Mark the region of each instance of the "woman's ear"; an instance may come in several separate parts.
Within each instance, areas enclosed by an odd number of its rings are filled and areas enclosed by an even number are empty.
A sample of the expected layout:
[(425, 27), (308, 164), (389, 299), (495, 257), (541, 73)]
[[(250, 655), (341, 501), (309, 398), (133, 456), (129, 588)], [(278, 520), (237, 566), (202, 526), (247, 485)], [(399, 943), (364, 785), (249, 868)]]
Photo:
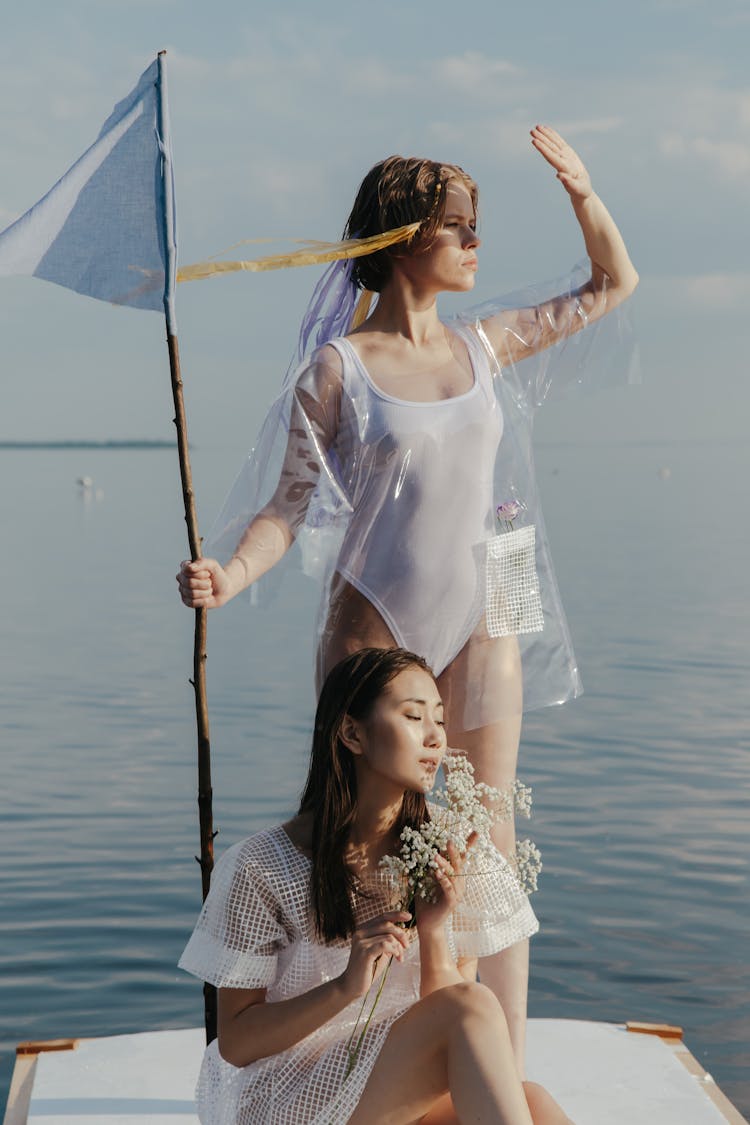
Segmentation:
[(353, 755), (361, 755), (363, 751), (360, 736), (359, 727), (356, 721), (348, 714), (344, 716), (339, 733), (340, 739)]

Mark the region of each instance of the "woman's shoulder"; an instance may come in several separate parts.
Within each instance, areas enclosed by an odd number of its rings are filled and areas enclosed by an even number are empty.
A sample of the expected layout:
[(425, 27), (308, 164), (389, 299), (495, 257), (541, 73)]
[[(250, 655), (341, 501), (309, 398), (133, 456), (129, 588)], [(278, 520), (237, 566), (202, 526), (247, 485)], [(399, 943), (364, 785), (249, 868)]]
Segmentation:
[(317, 348), (298, 369), (295, 376), (295, 383), (297, 391), (312, 393), (316, 399), (323, 401), (333, 392), (339, 392), (344, 381), (347, 355), (344, 348), (339, 348), (342, 338), (337, 338)]
[(346, 360), (347, 338), (342, 336), (333, 338), (320, 346), (310, 356), (310, 365), (329, 371), (340, 376)]
[(258, 869), (266, 873), (285, 866), (288, 859), (285, 846), (292, 847), (291, 842), (282, 825), (277, 825), (271, 828), (261, 830), (235, 843), (224, 852), (217, 863), (217, 869), (239, 871), (245, 869)]

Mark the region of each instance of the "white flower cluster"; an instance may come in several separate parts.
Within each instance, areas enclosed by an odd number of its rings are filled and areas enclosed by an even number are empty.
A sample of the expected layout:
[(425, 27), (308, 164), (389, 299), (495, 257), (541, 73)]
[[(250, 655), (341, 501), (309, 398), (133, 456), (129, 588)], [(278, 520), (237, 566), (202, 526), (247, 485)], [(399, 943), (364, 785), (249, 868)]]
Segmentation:
[(402, 845), (400, 851), (400, 856), (387, 856), (381, 861), (381, 865), (395, 875), (405, 887), (404, 901), (407, 905), (412, 899), (418, 896), (429, 901), (434, 901), (437, 885), (433, 872), (437, 869), (436, 855), (445, 853), (452, 838), (447, 828), (433, 821), (422, 823), (419, 829), (405, 827), (401, 834)]
[(538, 878), (543, 866), (540, 851), (530, 839), (518, 841), (514, 852), (509, 858), (509, 862), (522, 888), (527, 895), (537, 890)]
[[(386, 856), (380, 863), (405, 889), (400, 904), (407, 907), (416, 896), (434, 902), (438, 886), (433, 873), (437, 866), (436, 856), (440, 853), (445, 856), (451, 842), (460, 856), (470, 850), (473, 873), (481, 874), (483, 856), (492, 864), (495, 851), (490, 835), (493, 824), (510, 819), (514, 812), (529, 817), (532, 802), (530, 788), (516, 780), (506, 792), (474, 780), (474, 768), (465, 754), (452, 752), (444, 758), (446, 786), (434, 792), (433, 797), (439, 808), (433, 820), (424, 823), (417, 829), (406, 827), (401, 834), (401, 848), (398, 856)], [(517, 847), (514, 859), (515, 870), (534, 871), (533, 880), (518, 878), (525, 890), (532, 884), (536, 890), (536, 876), (541, 868), (539, 852), (530, 841), (525, 841)], [(534, 869), (531, 848), (536, 853), (537, 865)], [(469, 839), (473, 836), (474, 840), (469, 849)]]

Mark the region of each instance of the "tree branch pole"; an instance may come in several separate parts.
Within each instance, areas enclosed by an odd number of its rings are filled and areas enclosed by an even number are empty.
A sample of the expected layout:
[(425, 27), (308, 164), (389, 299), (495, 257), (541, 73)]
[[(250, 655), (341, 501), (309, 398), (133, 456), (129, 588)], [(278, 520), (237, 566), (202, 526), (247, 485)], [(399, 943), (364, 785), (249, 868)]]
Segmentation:
[[(202, 557), (192, 482), (177, 334), (174, 296), (176, 277), (176, 244), (171, 147), (167, 93), (166, 52), (161, 50), (158, 55), (158, 128), (161, 157), (161, 182), (163, 197), (163, 233), (165, 260), (164, 307), (180, 469), (185, 514), (191, 557), (194, 562)], [(214, 832), (213, 827), (209, 724), (206, 685), (206, 652), (207, 610), (198, 608), (195, 612), (195, 619), (192, 686), (194, 690), (197, 732), (198, 768), (198, 796), (200, 839), (200, 856), (198, 860), (201, 870), (203, 900), (207, 896), (214, 862), (213, 851)], [(216, 1038), (217, 1020), (216, 989), (206, 983), (203, 990), (207, 1043)]]
[[(192, 685), (194, 690), (197, 731), (198, 771), (198, 796), (200, 843), (200, 864), (203, 901), (208, 894), (214, 861), (213, 841), (216, 834), (213, 828), (210, 740), (206, 680), (206, 665), (207, 609), (195, 609), (195, 618)], [(194, 562), (202, 557), (201, 542), (198, 529), (189, 452), (177, 336), (167, 333), (171, 380), (175, 412), (174, 423), (176, 427), (181, 481), (191, 558)], [(216, 989), (208, 984), (204, 984), (205, 1019), (207, 1043), (216, 1037)]]

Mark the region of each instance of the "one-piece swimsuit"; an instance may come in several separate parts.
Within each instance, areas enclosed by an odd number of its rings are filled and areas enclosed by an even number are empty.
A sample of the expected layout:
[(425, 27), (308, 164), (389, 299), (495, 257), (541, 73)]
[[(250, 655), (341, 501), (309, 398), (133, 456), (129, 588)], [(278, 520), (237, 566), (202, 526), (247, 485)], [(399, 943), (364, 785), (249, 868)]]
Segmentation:
[(456, 397), (427, 402), (399, 399), (378, 388), (352, 345), (345, 337), (330, 341), (343, 362), (342, 420), (332, 450), (353, 514), (337, 560), (336, 570), (378, 610), (398, 644), (424, 656), (437, 675), (456, 657), (478, 624), (484, 609), (482, 566), (484, 543), (493, 534), (492, 507), (494, 466), (503, 423), (485, 350), (470, 328), (452, 328), (467, 347), (473, 373), (473, 387)]

